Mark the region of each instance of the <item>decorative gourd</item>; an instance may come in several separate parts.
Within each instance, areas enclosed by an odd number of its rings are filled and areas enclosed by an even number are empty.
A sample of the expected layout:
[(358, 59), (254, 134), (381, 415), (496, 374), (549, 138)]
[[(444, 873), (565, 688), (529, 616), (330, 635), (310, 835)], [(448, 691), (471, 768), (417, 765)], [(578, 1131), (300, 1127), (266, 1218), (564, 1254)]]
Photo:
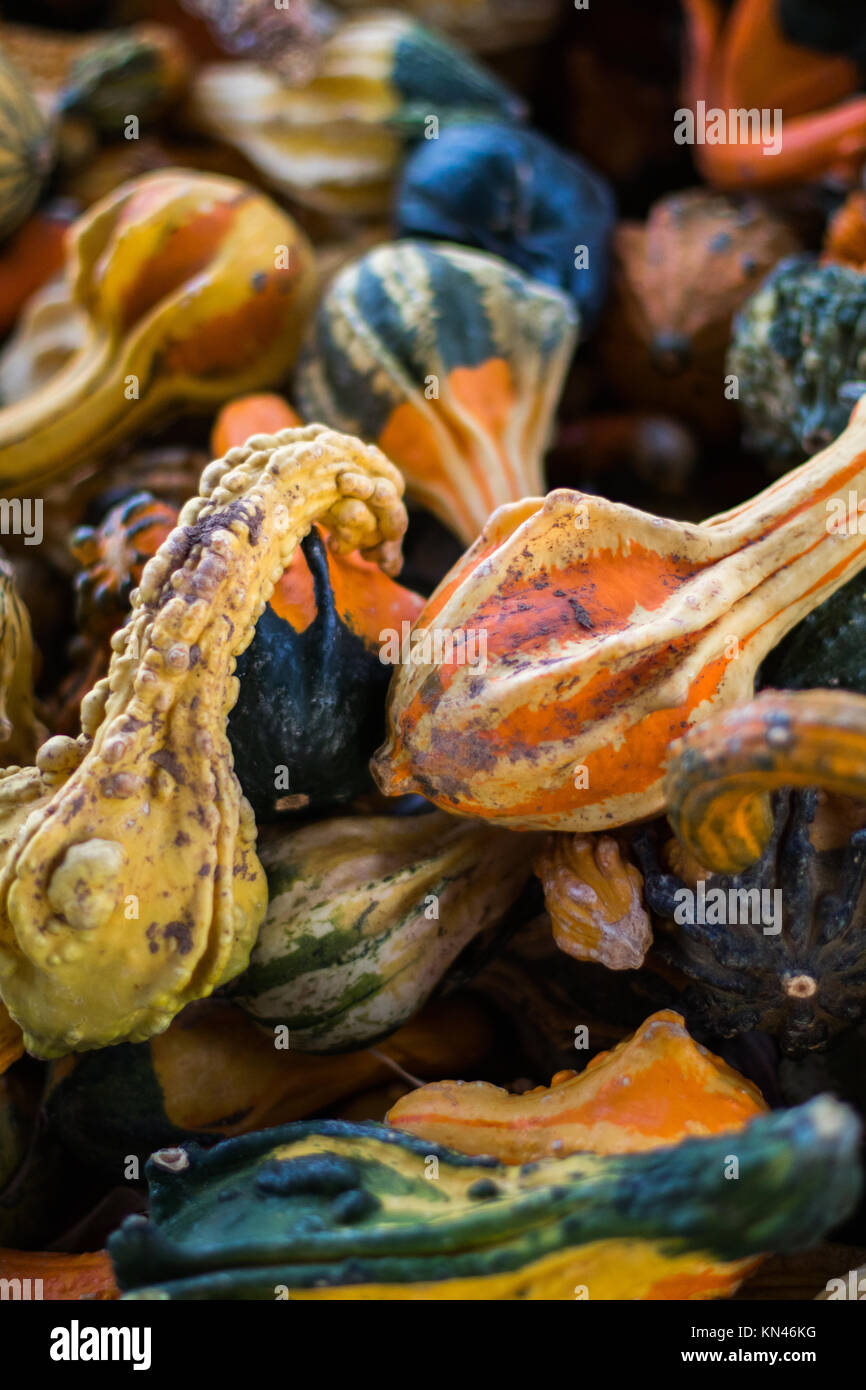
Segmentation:
[(62, 112), (88, 118), (104, 135), (117, 137), (126, 134), (130, 112), (142, 123), (155, 121), (181, 97), (188, 83), (190, 72), (189, 56), (177, 31), (166, 26), (142, 24), (95, 37), (93, 43), (71, 63), (66, 73), (59, 103)]
[[(732, 1288), (758, 1254), (810, 1246), (851, 1211), (860, 1193), (859, 1124), (853, 1112), (827, 1096), (805, 1106), (757, 1118), (739, 1134), (688, 1140), (653, 1152), (607, 1156), (584, 1154), (515, 1167), (461, 1155), (375, 1124), (316, 1121), (234, 1139), (203, 1152), (191, 1146), (160, 1151), (150, 1160), (151, 1218), (127, 1220), (107, 1241), (118, 1282), (126, 1297), (175, 1300), (304, 1298), (466, 1300), (519, 1298), (573, 1300), (580, 1284), (590, 1299), (673, 1299), (718, 1291), (722, 1261)], [(739, 1180), (731, 1183), (725, 1173), (732, 1151), (739, 1159)], [(438, 1181), (429, 1181), (430, 1157), (437, 1159)]]
[(203, 996), (242, 970), (266, 906), (265, 879), (254, 852), (255, 822), (233, 772), (225, 719), (238, 691), (234, 665), (298, 542), (317, 518), (333, 530), (336, 549), (358, 548), (388, 569), (399, 563), (399, 539), (406, 525), (400, 474), (379, 451), (316, 426), (252, 439), (205, 469), (198, 494), (185, 505), (176, 528), (145, 568), (126, 624), (114, 637), (110, 672), (82, 702), (80, 738), (53, 737), (38, 751), (37, 765), (0, 776), (0, 987), (9, 1011), (23, 1029), (28, 1050), (46, 1057), (129, 1039), (140, 1041), (165, 1028), (184, 1003)]
[(404, 241), (381, 246), (339, 273), (321, 302), (295, 378), (295, 398), (304, 418), (322, 420), (378, 442), (402, 471), (408, 491), (468, 544), (475, 539), (492, 509), (536, 492), (542, 487), (542, 456), (576, 337), (577, 315), (570, 297), (523, 275), (498, 258), (455, 246)]
[(387, 1122), (403, 1131), (466, 1154), (492, 1156), (502, 1163), (518, 1164), (580, 1152), (603, 1154), (639, 1152), (666, 1146), (684, 1139), (738, 1130), (767, 1107), (754, 1085), (691, 1039), (679, 1014), (665, 1010), (649, 1017), (634, 1035), (590, 1060), (583, 1072), (561, 1071), (550, 1084), (515, 1095), (486, 1082), (438, 1081), (409, 1092), (390, 1109)]
[(305, 538), (258, 621), (251, 643), (238, 659), (239, 696), (228, 720), (228, 732), (241, 785), (259, 821), (275, 818), (304, 806), (323, 807), (344, 803), (371, 788), (369, 760), (384, 735), (386, 696), (392, 670), (382, 646), (390, 634), (406, 634), (425, 601), (358, 555), (337, 556), (326, 545), (318, 527)]
[[(866, 585), (862, 576), (854, 577), (792, 629), (767, 657), (760, 670), (760, 685), (786, 689), (840, 688), (866, 694)], [(848, 499), (841, 499), (841, 516), (848, 520)]]
[(803, 256), (783, 261), (744, 306), (736, 319), (725, 370), (736, 375), (747, 438), (751, 445), (785, 464), (824, 447), (843, 429), (853, 402), (842, 388), (866, 377), (866, 276), (846, 266), (819, 265), (814, 258)]
[(262, 1024), (288, 1026), (293, 1048), (317, 1053), (361, 1047), (397, 1029), (421, 1007), (464, 947), (484, 931), (498, 926), (530, 875), (536, 840), (460, 823), (438, 812), (407, 817), (363, 816), (324, 821), (289, 832), (274, 830), (262, 837), (260, 852), (268, 877), (269, 905), (246, 971), (233, 985), (232, 996)]
[(842, 691), (810, 690), (793, 692), (765, 690), (754, 699), (714, 715), (673, 747), (665, 778), (665, 798), (671, 825), (688, 852), (715, 873), (737, 873), (757, 862), (769, 843), (774, 824), (768, 795), (774, 790), (787, 787), (821, 787), (837, 795), (866, 801), (866, 763), (862, 762), (866, 732), (866, 696)]
[(433, 1078), (445, 1071), (472, 1072), (491, 1052), (494, 1035), (489, 1016), (479, 1002), (455, 996), (428, 1006), (376, 1050), (367, 1049), (332, 1057), (301, 1054), (293, 1046), (277, 1048), (275, 1039), (227, 1001), (213, 999), (188, 1006), (164, 1033), (143, 1044), (124, 1044), (62, 1059), (52, 1065), (45, 1105), (46, 1120), (80, 1162), (114, 1182), (122, 1181), (129, 1155), (137, 1155), (141, 1166), (155, 1149), (194, 1140), (207, 1143), (315, 1115), (366, 1088), (394, 1079), (395, 1070)]
[(615, 217), (615, 201), (608, 183), (584, 161), (562, 151), (533, 131), (490, 122), (462, 126), (449, 123), (436, 140), (420, 141), (406, 163), (396, 201), (396, 230), (400, 236), (432, 238), (478, 247), (499, 256), (535, 278), (571, 294), (579, 306), (582, 332), (589, 333), (598, 318), (607, 292), (609, 252)]
[(41, 287), (30, 297), (23, 309), (13, 332), (0, 351), (0, 402), (7, 407), (26, 399), (42, 389), (87, 344), (89, 327), (87, 316), (74, 299), (71, 286), (64, 277), (56, 277)]
[(736, 430), (737, 408), (726, 398), (724, 361), (734, 314), (777, 262), (799, 250), (798, 240), (784, 222), (755, 200), (740, 204), (703, 188), (666, 195), (654, 204), (645, 223), (622, 221), (614, 232), (611, 292), (600, 329), (599, 348), (606, 378), (627, 404), (647, 409), (669, 411), (710, 434)]
[[(705, 104), (707, 119), (706, 140), (695, 143), (693, 155), (705, 181), (725, 189), (767, 187), (810, 180), (830, 174), (855, 182), (866, 153), (866, 98), (856, 94), (862, 85), (850, 42), (845, 41), (838, 56), (822, 35), (813, 46), (816, 9), (803, 6), (807, 18), (791, 25), (792, 6), (773, 0), (737, 0), (729, 7), (720, 0), (682, 0), (686, 24), (686, 62), (682, 99), (685, 107), (698, 112), (698, 101)], [(732, 111), (780, 112), (777, 146), (770, 155), (756, 133), (751, 141), (728, 138), (727, 119)], [(717, 126), (710, 123), (712, 111), (723, 112), (725, 140), (718, 140)]]
[[(866, 697), (831, 691), (765, 692), (756, 699), (706, 721), (674, 750), (666, 780), (670, 819), (685, 850), (660, 859), (651, 831), (640, 832), (633, 841), (644, 871), (646, 904), (662, 919), (663, 930), (656, 930), (655, 948), (688, 982), (682, 1008), (690, 1025), (717, 1038), (758, 1029), (775, 1036), (783, 1052), (794, 1057), (826, 1045), (834, 1035), (866, 1019), (866, 898), (865, 893), (866, 787), (862, 750), (866, 739)], [(809, 789), (778, 794), (771, 807), (767, 793), (778, 787)], [(819, 797), (817, 787), (824, 787), (835, 795)]]
[(104, 1301), (119, 1298), (119, 1292), (115, 1283), (110, 1258), (105, 1251), (79, 1254), (21, 1251), (0, 1248), (0, 1281), (22, 1281), (22, 1287), (30, 1290), (20, 1296), (48, 1300), (71, 1301), (81, 1299)]
[(862, 568), (866, 554), (859, 535), (828, 533), (826, 499), (866, 488), (866, 399), (835, 444), (743, 505), (700, 525), (667, 521), (597, 497), (562, 490), (501, 508), (491, 518), (482, 535), (444, 578), (415, 623), (413, 641), (432, 628), (486, 632), (486, 672), (444, 660), (404, 667), (394, 675), (389, 694), (389, 738), (372, 763), (376, 781), (388, 796), (416, 790), (442, 808), (526, 829), (604, 830), (659, 811), (663, 807), (662, 773), (670, 742), (708, 715), (752, 694), (754, 673), (765, 655), (795, 623)]
[(41, 113), (23, 73), (0, 51), (0, 107), (2, 114), (0, 121), (0, 238), (7, 237), (21, 226), (33, 210), (53, 163), (54, 154), (52, 131)]
[(128, 183), (86, 213), (70, 231), (69, 269), (75, 300), (89, 315), (88, 341), (63, 369), (30, 398), (0, 411), (0, 488), (21, 491), (135, 435), (158, 418), (213, 403), (270, 384), (292, 366), (315, 282), (310, 246), (290, 218), (260, 193), (234, 180), (171, 170)]
[[(316, 526), (298, 549), (257, 622), (253, 639), (238, 659), (239, 696), (229, 718), (228, 731), (240, 784), (258, 819), (274, 819), (303, 806), (342, 803), (370, 788), (369, 758), (383, 736), (385, 699), (392, 668), (381, 654), (386, 634), (407, 632), (424, 602), (358, 553), (342, 556), (325, 546), (322, 529)], [(143, 567), (177, 522), (177, 510), (142, 492), (113, 508), (98, 528), (81, 528), (72, 538), (72, 551), (82, 568), (77, 580), (78, 662), (62, 689), (54, 732), (76, 732), (79, 701), (108, 670), (111, 636), (124, 620), (131, 590), (139, 584)], [(254, 411), (263, 424), (259, 430), (243, 429), (241, 444), (252, 434), (265, 434), (264, 420), (285, 421), (289, 407)], [(230, 449), (233, 429), (240, 417), (232, 415), (216, 432)]]
[(642, 901), (642, 877), (613, 837), (557, 834), (535, 862), (535, 871), (544, 886), (545, 905), (551, 917), (554, 939), (559, 949), (578, 959), (598, 962), (612, 969), (639, 969), (652, 942), (651, 925)]
[(372, 15), (345, 19), (320, 48), (316, 72), (304, 86), (287, 86), (276, 73), (250, 62), (207, 66), (194, 79), (190, 113), (201, 129), (238, 147), (269, 183), (294, 199), (332, 214), (363, 217), (383, 214), (390, 206), (395, 178), (408, 140), (422, 137), (436, 125), (476, 119), (521, 120), (525, 112), (523, 101), (456, 46), (397, 12), (382, 10)]
[(33, 704), (33, 645), (29, 615), (18, 594), (12, 567), (0, 558), (0, 766), (30, 762), (34, 754), (37, 734)]

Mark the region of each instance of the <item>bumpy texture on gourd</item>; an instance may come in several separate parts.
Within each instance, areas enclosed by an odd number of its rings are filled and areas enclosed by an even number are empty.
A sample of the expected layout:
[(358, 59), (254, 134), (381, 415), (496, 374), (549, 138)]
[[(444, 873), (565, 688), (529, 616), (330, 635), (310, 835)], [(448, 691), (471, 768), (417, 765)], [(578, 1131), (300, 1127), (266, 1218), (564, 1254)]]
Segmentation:
[(200, 494), (185, 505), (177, 527), (147, 564), (126, 625), (114, 637), (110, 672), (82, 702), (80, 739), (54, 737), (38, 751), (37, 765), (0, 777), (0, 981), (4, 1002), (24, 1030), (29, 1050), (44, 1056), (147, 1037), (165, 1027), (186, 1001), (204, 995), (242, 970), (267, 903), (264, 876), (254, 853), (254, 819), (233, 772), (225, 719), (238, 694), (234, 666), (298, 542), (317, 518), (333, 531), (338, 549), (361, 549), (389, 569), (399, 563), (399, 541), (406, 524), (400, 475), (378, 450), (317, 426), (253, 438), (204, 470)]
[(269, 906), (247, 970), (234, 984), (233, 995), (261, 1023), (288, 1025), (293, 1047), (314, 1052), (347, 1049), (366, 1045), (403, 1024), (423, 1004), (463, 947), (485, 930), (497, 926), (530, 875), (536, 839), (458, 822), (440, 812), (407, 817), (364, 816), (323, 821), (290, 833), (273, 828), (262, 837), (261, 854), (268, 876)]
[(484, 631), (487, 668), (482, 672), (448, 659), (418, 664), (398, 670), (389, 693), (389, 739), (374, 759), (374, 776), (388, 796), (416, 790), (447, 810), (494, 819), (518, 828), (586, 831), (617, 826), (659, 811), (664, 804), (663, 771), (670, 743), (712, 713), (752, 694), (754, 674), (764, 656), (790, 628), (866, 565), (866, 549), (859, 534), (828, 532), (827, 499), (866, 489), (866, 397), (835, 444), (751, 500), (700, 525), (669, 521), (596, 497), (562, 490), (498, 509), (477, 541), (444, 578), (415, 622), (414, 638), (432, 629)]
[(838, 688), (866, 694), (866, 582), (861, 574), (846, 584), (793, 628), (776, 648), (769, 653), (759, 672), (758, 685), (785, 689)]
[(406, 1094), (390, 1110), (386, 1119), (396, 1128), (468, 1154), (489, 1155), (507, 1164), (522, 1163), (584, 1151), (606, 1154), (644, 1151), (702, 1135), (738, 1130), (767, 1108), (755, 1086), (691, 1039), (679, 1014), (664, 1010), (653, 1015), (611, 1051), (597, 1054), (581, 1073), (565, 1070), (554, 1075), (550, 1087), (541, 1086), (516, 1095), (485, 1082), (436, 1081)]
[[(205, 1153), (192, 1147), (159, 1151), (148, 1164), (152, 1219), (131, 1218), (108, 1240), (118, 1282), (128, 1296), (150, 1299), (463, 1299), (572, 1299), (582, 1283), (590, 1299), (678, 1298), (685, 1273), (693, 1287), (702, 1262), (710, 1292), (718, 1282), (718, 1261), (743, 1261), (771, 1250), (785, 1252), (811, 1245), (852, 1210), (862, 1186), (857, 1151), (861, 1127), (853, 1112), (826, 1096), (801, 1107), (755, 1119), (741, 1134), (691, 1140), (648, 1153), (608, 1156), (582, 1154), (516, 1168), (462, 1155), (379, 1125), (318, 1121), (228, 1141)], [(739, 1159), (739, 1180), (727, 1178), (731, 1153)], [(431, 1157), (438, 1165), (438, 1180), (429, 1180)]]
[(341, 271), (325, 294), (310, 330), (296, 376), (295, 391), (301, 414), (376, 441), (403, 472), (408, 491), (468, 544), (476, 538), (490, 513), (501, 504), (535, 494), (543, 486), (542, 457), (576, 338), (578, 316), (570, 296), (523, 275), (501, 259), (455, 245), (402, 241), (380, 246)]
[(753, 446), (785, 464), (824, 447), (844, 428), (853, 402), (842, 389), (848, 383), (866, 380), (866, 276), (846, 266), (820, 265), (810, 256), (786, 258), (767, 278), (757, 292), (746, 302), (735, 321), (726, 370), (738, 377), (740, 401), (747, 437)]
[(241, 392), (269, 386), (292, 366), (316, 286), (311, 247), (290, 217), (262, 194), (237, 180), (175, 169), (129, 181), (86, 212), (70, 231), (68, 269), (74, 302), (89, 315), (87, 340), (60, 372), (32, 395), (0, 412), (0, 489), (21, 491), (41, 480), (64, 473), (173, 412), (220, 403)]
[(191, 115), (202, 129), (238, 147), (271, 185), (292, 197), (331, 214), (375, 217), (388, 211), (393, 184), (407, 140), (430, 132), (430, 116), (443, 124), (462, 119), (522, 119), (525, 104), (488, 71), (448, 41), (395, 11), (384, 11), (344, 20), (318, 51), (316, 70), (304, 85), (288, 86), (278, 74), (254, 63), (221, 64), (203, 68), (192, 86)]
[(459, 126), (449, 122), (436, 140), (420, 141), (407, 162), (396, 199), (396, 225), (400, 237), (430, 237), (477, 247), (502, 257), (533, 277), (570, 293), (579, 306), (583, 334), (591, 331), (601, 311), (607, 289), (610, 245), (615, 217), (614, 195), (607, 182), (584, 161), (562, 151), (535, 132), (493, 122)]

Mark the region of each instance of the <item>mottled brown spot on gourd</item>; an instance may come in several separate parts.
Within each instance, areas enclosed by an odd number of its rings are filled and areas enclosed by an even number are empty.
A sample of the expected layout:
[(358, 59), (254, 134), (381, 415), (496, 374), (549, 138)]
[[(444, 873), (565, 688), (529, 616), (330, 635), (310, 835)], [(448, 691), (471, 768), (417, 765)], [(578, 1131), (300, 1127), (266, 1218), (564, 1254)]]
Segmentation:
[(193, 933), (191, 920), (187, 914), (183, 921), (177, 920), (167, 923), (163, 931), (163, 936), (167, 941), (172, 940), (176, 943), (179, 954), (186, 955), (193, 947)]
[(150, 755), (150, 760), (165, 771), (181, 786), (186, 785), (186, 775), (179, 759), (167, 749), (160, 749)]

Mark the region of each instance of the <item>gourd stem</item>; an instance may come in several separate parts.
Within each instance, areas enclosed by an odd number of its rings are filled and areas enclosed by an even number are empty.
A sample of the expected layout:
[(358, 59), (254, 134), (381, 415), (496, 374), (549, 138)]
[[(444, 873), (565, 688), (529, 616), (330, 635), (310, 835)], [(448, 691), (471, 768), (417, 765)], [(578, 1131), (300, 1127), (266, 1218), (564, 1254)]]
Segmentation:
[(866, 697), (848, 692), (821, 689), (791, 692), (770, 690), (701, 724), (680, 743), (666, 772), (664, 787), (669, 819), (678, 838), (703, 866), (715, 873), (738, 874), (760, 858), (769, 841), (773, 825), (768, 793), (782, 787), (820, 787), (831, 792), (866, 800)]

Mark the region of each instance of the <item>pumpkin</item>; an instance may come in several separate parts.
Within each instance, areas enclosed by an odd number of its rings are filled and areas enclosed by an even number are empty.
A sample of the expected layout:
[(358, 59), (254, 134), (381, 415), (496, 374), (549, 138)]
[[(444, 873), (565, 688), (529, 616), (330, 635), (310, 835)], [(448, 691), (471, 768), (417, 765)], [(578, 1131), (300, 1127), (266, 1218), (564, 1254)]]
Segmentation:
[(82, 1299), (109, 1300), (118, 1298), (119, 1294), (113, 1276), (111, 1261), (104, 1251), (78, 1254), (22, 1251), (0, 1248), (0, 1277), (4, 1288), (15, 1285), (18, 1280), (23, 1291), (19, 1296), (25, 1298), (66, 1301)]
[(483, 673), (429, 648), (418, 662), (397, 671), (389, 690), (388, 739), (372, 763), (377, 783), (387, 796), (417, 791), (446, 810), (491, 819), (515, 828), (588, 831), (615, 827), (663, 809), (663, 767), (672, 741), (710, 714), (752, 694), (755, 671), (765, 655), (797, 621), (859, 571), (866, 559), (860, 536), (828, 533), (826, 499), (866, 486), (866, 399), (836, 443), (743, 505), (700, 525), (667, 521), (597, 497), (561, 490), (498, 509), (477, 541), (446, 575), (415, 622), (413, 642), (432, 631), (484, 631), (487, 663)]
[(306, 1052), (338, 1051), (367, 1045), (405, 1023), (421, 1007), (465, 946), (483, 932), (497, 928), (530, 875), (535, 839), (460, 823), (441, 813), (403, 817), (369, 816), (325, 820), (294, 831), (276, 830), (261, 837), (260, 852), (268, 877), (269, 906), (245, 972), (234, 983), (231, 994), (259, 1023), (289, 1027), (292, 1046)]
[(403, 472), (408, 492), (467, 543), (475, 539), (494, 507), (532, 494), (542, 486), (542, 456), (575, 340), (578, 318), (570, 297), (520, 273), (498, 258), (455, 246), (401, 240), (376, 249), (339, 272), (318, 307), (295, 378), (295, 395), (301, 414), (376, 441)]
[(614, 837), (558, 834), (552, 837), (535, 864), (535, 871), (544, 886), (545, 905), (551, 917), (554, 939), (559, 949), (578, 959), (599, 962), (612, 969), (639, 969), (652, 940), (650, 921), (642, 902), (642, 878)]
[(780, 258), (800, 250), (796, 238), (783, 221), (755, 200), (739, 204), (707, 189), (692, 189), (664, 196), (653, 205), (645, 223), (625, 221), (618, 224), (613, 238), (611, 292), (600, 329), (599, 350), (606, 378), (629, 406), (666, 411), (711, 434), (734, 432), (738, 415), (725, 393), (724, 362), (734, 314)]
[(287, 86), (277, 73), (251, 62), (206, 66), (193, 81), (190, 114), (200, 129), (239, 148), (269, 183), (292, 198), (328, 213), (344, 216), (377, 216), (387, 211), (406, 143), (460, 119), (523, 119), (524, 103), (487, 71), (447, 41), (396, 11), (379, 11), (372, 15), (345, 19), (320, 48), (315, 74), (301, 86)]
[(679, 1014), (666, 1010), (653, 1015), (611, 1051), (597, 1054), (581, 1073), (569, 1070), (556, 1073), (549, 1087), (541, 1086), (516, 1095), (485, 1082), (437, 1081), (410, 1092), (389, 1109), (388, 1122), (400, 1130), (463, 1153), (492, 1156), (502, 1163), (521, 1164), (582, 1151), (603, 1154), (640, 1152), (670, 1145), (686, 1138), (737, 1131), (767, 1108), (755, 1086), (691, 1039)]
[(189, 56), (176, 30), (165, 26), (142, 24), (100, 36), (73, 60), (66, 72), (59, 103), (60, 110), (67, 114), (86, 117), (103, 134), (116, 137), (125, 134), (130, 113), (134, 113), (138, 121), (150, 123), (158, 118), (181, 97), (189, 80)]
[(140, 1041), (165, 1028), (184, 1003), (208, 994), (242, 969), (266, 908), (265, 880), (254, 851), (255, 820), (233, 772), (225, 718), (237, 694), (234, 664), (301, 537), (318, 518), (333, 531), (337, 550), (361, 550), (389, 570), (399, 563), (399, 538), (407, 525), (399, 473), (378, 451), (316, 425), (271, 437), (259, 435), (204, 470), (199, 493), (184, 506), (178, 524), (143, 571), (126, 625), (115, 634), (109, 672), (82, 701), (80, 738), (53, 737), (38, 750), (37, 765), (0, 775), (0, 986), (5, 1004), (24, 1032), (28, 1051), (50, 1057), (124, 1040)]
[(736, 320), (727, 359), (727, 371), (736, 376), (747, 442), (783, 464), (824, 447), (844, 428), (852, 402), (843, 388), (849, 381), (859, 382), (866, 374), (866, 276), (846, 266), (819, 265), (813, 257), (794, 257), (781, 262), (744, 306)]
[[(775, 1036), (783, 1052), (794, 1057), (826, 1045), (838, 1033), (866, 1019), (864, 923), (865, 784), (860, 748), (866, 735), (866, 697), (833, 691), (765, 692), (755, 699), (708, 720), (673, 750), (666, 781), (671, 822), (680, 842), (660, 858), (652, 831), (638, 831), (633, 840), (644, 874), (646, 903), (663, 922), (655, 937), (656, 950), (686, 980), (683, 1013), (704, 1035), (729, 1036), (758, 1029)], [(769, 795), (776, 788), (804, 789), (777, 793), (771, 803)]]
[[(694, 156), (704, 180), (720, 188), (733, 189), (777, 186), (832, 175), (855, 181), (866, 152), (866, 98), (856, 96), (862, 83), (849, 35), (838, 46), (815, 34), (816, 9), (784, 0), (737, 0), (729, 7), (720, 0), (682, 0), (686, 24), (686, 58), (682, 98), (685, 107), (697, 112), (699, 102), (705, 103), (708, 138), (695, 144)], [(756, 110), (778, 114), (784, 136), (771, 151), (757, 138), (718, 141), (708, 119), (712, 111)]]
[(614, 196), (607, 182), (584, 161), (561, 151), (537, 133), (501, 123), (480, 123), (476, 125), (448, 125), (435, 140), (419, 142), (406, 164), (395, 203), (396, 229), (400, 237), (424, 237), (476, 247), (499, 256), (535, 278), (571, 294), (578, 305), (583, 333), (589, 332), (599, 317), (607, 289), (609, 253), (615, 214)]
[(70, 231), (68, 272), (75, 302), (88, 314), (87, 340), (61, 371), (32, 396), (0, 411), (0, 486), (20, 492), (136, 434), (157, 418), (220, 401), (269, 384), (292, 364), (314, 284), (311, 249), (290, 218), (264, 196), (234, 180), (171, 170), (126, 184), (86, 213)]
[[(862, 1187), (857, 1154), (860, 1126), (853, 1112), (827, 1096), (795, 1109), (757, 1117), (741, 1133), (692, 1139), (655, 1151), (613, 1155), (580, 1154), (517, 1167), (462, 1155), (379, 1125), (315, 1120), (227, 1141), (206, 1152), (191, 1146), (157, 1151), (148, 1165), (151, 1219), (127, 1220), (107, 1243), (124, 1297), (178, 1300), (239, 1299), (574, 1299), (578, 1287), (591, 1299), (668, 1299), (718, 1289), (720, 1261), (733, 1282), (758, 1254), (810, 1245), (852, 1210)], [(739, 1181), (725, 1177), (732, 1150), (739, 1160)], [(439, 1177), (430, 1181), (432, 1159)]]
[(21, 226), (33, 210), (52, 167), (54, 154), (52, 133), (36, 102), (25, 77), (14, 64), (0, 50), (0, 101), (3, 115), (0, 124), (0, 238), (7, 237)]
[(141, 1167), (155, 1149), (194, 1140), (207, 1143), (314, 1115), (365, 1088), (392, 1079), (402, 1068), (424, 1076), (437, 1076), (443, 1069), (464, 1072), (483, 1062), (492, 1047), (494, 1034), (489, 1015), (481, 1003), (457, 995), (430, 1005), (375, 1050), (366, 1049), (334, 1057), (314, 1056), (275, 1046), (276, 1041), (229, 1001), (212, 999), (187, 1006), (166, 1031), (145, 1043), (120, 1045), (60, 1059), (51, 1066), (45, 1104), (46, 1121), (81, 1162), (116, 1182), (123, 1178), (130, 1155), (138, 1156)]

